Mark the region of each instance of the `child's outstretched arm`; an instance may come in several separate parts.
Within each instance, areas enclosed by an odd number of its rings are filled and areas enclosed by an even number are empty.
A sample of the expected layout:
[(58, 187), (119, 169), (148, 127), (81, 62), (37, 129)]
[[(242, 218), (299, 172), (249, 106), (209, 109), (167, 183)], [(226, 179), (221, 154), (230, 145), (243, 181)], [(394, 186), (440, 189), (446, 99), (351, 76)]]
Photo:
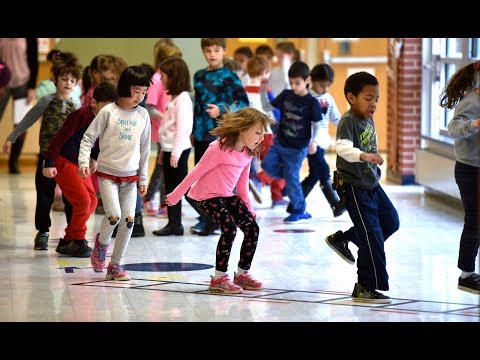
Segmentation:
[(199, 180), (203, 175), (218, 165), (219, 160), (221, 157), (220, 150), (218, 146), (209, 146), (209, 147), (200, 160), (193, 169), (175, 189), (170, 193), (166, 195), (166, 204), (171, 206), (177, 204), (181, 198), (195, 182)]
[(3, 148), (4, 153), (10, 153), (11, 148), (11, 144), (15, 142), (17, 138), (32, 126), (43, 114), (48, 105), (53, 97), (47, 96), (43, 97), (27, 112), (22, 120), (14, 129), (8, 136)]

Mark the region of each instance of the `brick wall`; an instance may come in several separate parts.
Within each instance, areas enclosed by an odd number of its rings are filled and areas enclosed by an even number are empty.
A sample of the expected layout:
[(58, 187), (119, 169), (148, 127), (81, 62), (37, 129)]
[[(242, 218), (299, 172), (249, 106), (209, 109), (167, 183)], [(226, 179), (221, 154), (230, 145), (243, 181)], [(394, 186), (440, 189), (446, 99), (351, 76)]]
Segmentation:
[[(422, 68), (422, 38), (417, 38), (396, 39), (404, 42), (398, 59), (392, 46), (389, 50), (388, 59), (388, 78), (387, 82), (389, 102), (387, 114), (388, 131), (387, 136), (388, 158), (387, 179), (402, 184), (410, 184), (415, 182), (414, 174), (415, 168), (415, 150), (420, 144), (421, 112)], [(390, 44), (395, 44), (392, 38)]]

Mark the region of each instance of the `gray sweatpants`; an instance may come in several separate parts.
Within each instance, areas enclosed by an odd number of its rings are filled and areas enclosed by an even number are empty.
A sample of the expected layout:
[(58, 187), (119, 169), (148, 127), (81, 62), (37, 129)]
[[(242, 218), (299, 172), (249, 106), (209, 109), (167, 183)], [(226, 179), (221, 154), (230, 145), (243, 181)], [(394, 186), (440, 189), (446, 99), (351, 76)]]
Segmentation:
[[(99, 177), (100, 192), (102, 197), (105, 214), (101, 224), (99, 240), (100, 244), (105, 245), (110, 243), (112, 234), (115, 227), (118, 223), (118, 229), (116, 237), (115, 244), (111, 257), (111, 263), (120, 265), (129, 242), (133, 230), (133, 226), (137, 196), (137, 185), (136, 181), (117, 183), (109, 179)], [(115, 218), (119, 216), (119, 221), (112, 225), (109, 218)], [(129, 216), (133, 225), (129, 229), (127, 226), (127, 220)]]

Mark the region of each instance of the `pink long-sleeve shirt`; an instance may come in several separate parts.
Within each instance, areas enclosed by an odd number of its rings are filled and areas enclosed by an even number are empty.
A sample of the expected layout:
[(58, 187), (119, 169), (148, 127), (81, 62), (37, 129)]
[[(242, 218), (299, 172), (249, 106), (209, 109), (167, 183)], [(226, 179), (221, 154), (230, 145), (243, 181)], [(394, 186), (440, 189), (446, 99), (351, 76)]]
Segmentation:
[(168, 200), (174, 206), (188, 190), (191, 186), (188, 196), (196, 201), (200, 201), (215, 197), (229, 197), (234, 195), (233, 191), (236, 187), (238, 196), (246, 205), (253, 216), (257, 215), (251, 205), (248, 190), (248, 184), (250, 167), (252, 156), (248, 154), (248, 149), (244, 148), (243, 152), (229, 149), (220, 149), (219, 140), (214, 140), (209, 146), (207, 150), (194, 168), (176, 188), (166, 196)]

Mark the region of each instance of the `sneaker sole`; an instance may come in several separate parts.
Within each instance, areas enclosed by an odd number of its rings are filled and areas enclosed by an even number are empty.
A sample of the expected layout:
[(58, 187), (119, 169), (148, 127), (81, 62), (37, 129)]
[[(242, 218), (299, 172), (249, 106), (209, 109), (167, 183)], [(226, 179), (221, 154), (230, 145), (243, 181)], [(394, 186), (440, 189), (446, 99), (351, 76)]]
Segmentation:
[(252, 287), (247, 285), (243, 285), (235, 284), (237, 285), (241, 287), (242, 287), (242, 289), (246, 290), (250, 290), (255, 291), (262, 290), (264, 289), (262, 285), (262, 287)]
[(351, 261), (351, 260), (345, 257), (334, 247), (329, 243), (328, 238), (327, 236), (325, 239), (325, 241), (330, 248), (336, 253), (345, 261), (349, 264), (351, 265), (355, 264), (355, 261)]
[(470, 288), (464, 286), (458, 285), (458, 289), (464, 291), (468, 292), (473, 294), (480, 295), (480, 290), (477, 290)]
[(389, 304), (393, 301), (390, 299), (369, 299), (357, 298), (353, 298), (351, 299), (355, 302), (367, 303), (376, 304)]
[(311, 219), (299, 219), (301, 220), (293, 221), (287, 221), (283, 220), (283, 223), (288, 224), (305, 224), (310, 223)]
[(131, 280), (131, 277), (128, 275), (125, 276), (120, 278), (116, 278), (112, 275), (111, 274), (107, 274), (106, 277), (107, 280), (123, 281), (127, 281)]
[(209, 287), (209, 291), (214, 293), (231, 294), (239, 294), (243, 292), (243, 289), (237, 290), (233, 290), (231, 291), (223, 289)]
[(48, 247), (46, 247), (34, 246), (34, 250), (48, 250)]

